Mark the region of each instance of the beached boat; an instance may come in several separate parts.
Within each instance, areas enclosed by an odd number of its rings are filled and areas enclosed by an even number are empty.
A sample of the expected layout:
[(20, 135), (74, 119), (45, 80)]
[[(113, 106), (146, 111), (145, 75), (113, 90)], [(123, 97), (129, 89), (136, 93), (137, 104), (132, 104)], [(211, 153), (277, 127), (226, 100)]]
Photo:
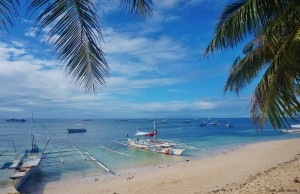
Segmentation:
[(87, 129), (83, 128), (68, 128), (67, 131), (69, 133), (78, 133), (87, 132)]
[[(16, 156), (13, 162), (8, 162), (4, 164), (2, 168), (7, 167), (5, 168), (14, 169), (13, 173), (10, 177), (15, 188), (16, 189), (18, 190), (27, 179), (36, 169), (38, 165), (39, 165), (42, 158), (45, 150), (49, 142), (50, 138), (48, 138), (48, 140), (44, 149), (40, 150), (36, 142), (36, 139), (34, 134), (32, 134), (32, 127), (30, 127), (29, 145), (29, 149), (26, 150), (19, 154), (18, 154), (16, 150), (14, 141), (12, 140)], [(31, 122), (32, 124), (32, 120), (31, 118)]]
[(39, 165), (43, 155), (43, 151), (40, 150), (36, 144), (33, 144), (33, 147), (29, 150), (27, 150), (23, 153), (17, 156), (16, 160), (14, 160), (12, 165), (8, 168), (13, 169), (14, 169), (14, 172), (10, 177), (15, 188), (16, 189), (18, 190), (27, 179), (36, 169), (38, 165)]
[[(143, 149), (159, 153), (170, 155), (181, 155), (182, 153), (185, 149), (183, 149), (175, 148), (176, 144), (167, 141), (161, 140), (157, 140), (155, 139), (157, 135), (157, 131), (155, 128), (155, 120), (154, 123), (154, 128), (152, 132), (140, 132), (140, 131), (135, 134), (136, 139), (130, 139), (127, 135), (127, 139), (130, 146), (136, 148)], [(153, 139), (148, 139), (144, 140), (144, 137), (153, 137)]]

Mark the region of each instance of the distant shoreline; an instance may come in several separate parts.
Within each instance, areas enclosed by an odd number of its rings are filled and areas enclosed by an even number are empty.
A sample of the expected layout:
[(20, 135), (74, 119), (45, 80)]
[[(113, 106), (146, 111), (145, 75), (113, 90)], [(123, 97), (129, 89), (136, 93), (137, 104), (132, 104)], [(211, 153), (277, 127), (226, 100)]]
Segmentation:
[(294, 180), (299, 175), (295, 169), (300, 169), (300, 138), (295, 139), (279, 140), (250, 144), (207, 158), (183, 161), (176, 164), (168, 165), (161, 165), (142, 170), (136, 169), (116, 175), (98, 176), (93, 176), (82, 178), (77, 178), (46, 183), (47, 184), (23, 189), (35, 194), (45, 193), (49, 194), (60, 193), (149, 193), (204, 193), (211, 192), (215, 193), (250, 192), (256, 193), (259, 192), (266, 193), (274, 191), (287, 191), (300, 192), (300, 183), (295, 183)]

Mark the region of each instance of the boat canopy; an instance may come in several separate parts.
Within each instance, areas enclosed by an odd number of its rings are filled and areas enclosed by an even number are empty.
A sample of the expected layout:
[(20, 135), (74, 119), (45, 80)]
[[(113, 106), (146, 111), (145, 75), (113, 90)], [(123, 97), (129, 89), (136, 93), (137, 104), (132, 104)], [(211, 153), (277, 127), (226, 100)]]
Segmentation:
[(137, 136), (151, 136), (151, 137), (157, 134), (157, 130), (153, 130), (151, 133), (147, 132), (138, 132), (134, 135)]

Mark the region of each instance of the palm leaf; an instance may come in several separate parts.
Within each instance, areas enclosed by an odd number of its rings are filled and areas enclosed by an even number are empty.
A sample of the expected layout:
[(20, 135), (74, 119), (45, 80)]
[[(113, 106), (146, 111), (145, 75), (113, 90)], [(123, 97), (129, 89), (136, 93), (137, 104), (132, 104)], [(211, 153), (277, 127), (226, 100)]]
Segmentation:
[(28, 9), (34, 10), (40, 7), (45, 7), (44, 11), (39, 16), (36, 21), (41, 29), (46, 27), (53, 26), (48, 34), (49, 37), (48, 42), (53, 42), (53, 46), (52, 48), (54, 52), (58, 53), (58, 58), (60, 62), (65, 63), (65, 74), (71, 78), (78, 86), (83, 86), (86, 92), (97, 92), (105, 83), (105, 79), (109, 74), (109, 68), (105, 59), (105, 55), (101, 49), (100, 44), (102, 39), (100, 23), (92, 0), (67, 0), (63, 1), (59, 0), (33, 0)]
[(215, 51), (237, 46), (239, 44), (248, 37), (254, 37), (254, 39), (244, 47), (243, 54), (237, 57), (232, 66), (231, 71), (225, 86), (225, 91), (229, 90), (238, 93), (254, 79), (262, 69), (262, 67), (268, 67), (255, 90), (251, 100), (251, 113), (254, 124), (260, 121), (260, 124), (264, 124), (265, 120), (269, 119), (274, 128), (289, 125), (287, 117), (294, 118), (300, 111), (300, 104), (297, 97), (300, 80), (300, 59), (299, 55), (300, 51), (300, 30), (300, 1), (296, 0), (240, 0), (235, 3), (229, 4), (220, 16), (213, 38), (204, 52), (204, 56)]
[(19, 0), (3, 0), (1, 1), (0, 2), (0, 30), (2, 33), (4, 29), (7, 30), (7, 25), (9, 25), (13, 26), (14, 24), (14, 19), (18, 17), (19, 13), (18, 12)]
[(285, 8), (291, 4), (294, 6), (299, 6), (300, 2), (297, 0), (242, 0), (237, 2), (229, 4), (222, 13), (219, 18), (213, 38), (206, 49), (203, 55), (205, 56), (209, 53), (213, 53), (217, 50), (236, 46), (249, 35), (255, 34), (257, 30), (259, 30), (262, 25), (264, 25), (271, 20), (279, 16), (284, 12)]
[(152, 14), (152, 10), (153, 4), (152, 0), (121, 0), (121, 6), (125, 7), (124, 8), (129, 10), (130, 14), (134, 14), (141, 17), (142, 18), (146, 18), (144, 17), (151, 16)]
[(278, 51), (278, 52), (275, 56), (273, 61), (268, 69), (265, 73), (262, 79), (258, 85), (253, 96), (252, 103), (252, 108), (251, 113), (253, 119), (258, 117), (262, 117), (261, 124), (263, 124), (266, 117), (269, 119), (273, 126), (281, 127), (289, 125), (288, 121), (285, 116), (288, 116), (294, 118), (300, 110), (300, 104), (295, 94), (294, 89), (294, 85), (300, 81), (300, 69), (299, 65), (294, 65), (300, 63), (300, 57), (297, 55), (300, 51), (300, 28), (293, 33), (293, 36), (286, 41)]
[(240, 91), (248, 85), (253, 79), (257, 77), (259, 73), (265, 65), (266, 67), (268, 63), (272, 61), (272, 54), (271, 49), (272, 45), (263, 43), (263, 44), (258, 43), (259, 41), (257, 39), (262, 39), (262, 37), (258, 37), (258, 38), (254, 40), (247, 45), (243, 50), (245, 54), (247, 54), (244, 58), (238, 57), (233, 64), (225, 85), (224, 91), (230, 90), (228, 91), (234, 92), (238, 95)]

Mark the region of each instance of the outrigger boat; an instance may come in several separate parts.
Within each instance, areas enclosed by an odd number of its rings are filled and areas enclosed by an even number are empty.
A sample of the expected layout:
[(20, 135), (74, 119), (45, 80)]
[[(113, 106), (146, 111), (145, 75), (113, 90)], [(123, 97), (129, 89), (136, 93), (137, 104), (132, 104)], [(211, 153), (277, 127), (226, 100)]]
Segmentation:
[[(157, 131), (155, 128), (155, 120), (154, 122), (154, 130), (151, 132), (150, 133), (146, 132), (138, 132), (133, 136), (136, 136), (136, 139), (130, 139), (127, 135), (127, 139), (130, 146), (136, 148), (143, 149), (159, 153), (170, 155), (181, 155), (182, 153), (185, 149), (183, 149), (175, 148), (175, 147), (177, 144), (167, 141), (161, 140), (156, 140)], [(139, 139), (142, 137), (153, 137), (153, 139), (149, 139), (145, 140), (143, 139)]]
[[(6, 140), (6, 142), (11, 142), (13, 146), (13, 150), (7, 148), (7, 145), (1, 146), (0, 153), (0, 161), (4, 161), (2, 168), (0, 165), (0, 170), (9, 169), (13, 169), (14, 171), (10, 178), (15, 189), (18, 190), (35, 171), (38, 167), (45, 166), (51, 166), (63, 164), (79, 162), (84, 161), (91, 161), (95, 163), (103, 168), (108, 172), (112, 173), (113, 172), (102, 163), (94, 157), (87, 151), (83, 149), (74, 146), (68, 147), (56, 147), (55, 149), (47, 148), (50, 138), (48, 137), (44, 147), (41, 150), (38, 146), (36, 141), (37, 137), (45, 137), (37, 134), (32, 134), (32, 130), (30, 126), (30, 148), (26, 150), (21, 153), (17, 151), (18, 147), (13, 140)], [(55, 163), (44, 162), (44, 164), (41, 164), (42, 159), (43, 160), (47, 158)], [(13, 156), (13, 154), (15, 155), (14, 159), (10, 160)], [(5, 142), (2, 139), (1, 143)]]

